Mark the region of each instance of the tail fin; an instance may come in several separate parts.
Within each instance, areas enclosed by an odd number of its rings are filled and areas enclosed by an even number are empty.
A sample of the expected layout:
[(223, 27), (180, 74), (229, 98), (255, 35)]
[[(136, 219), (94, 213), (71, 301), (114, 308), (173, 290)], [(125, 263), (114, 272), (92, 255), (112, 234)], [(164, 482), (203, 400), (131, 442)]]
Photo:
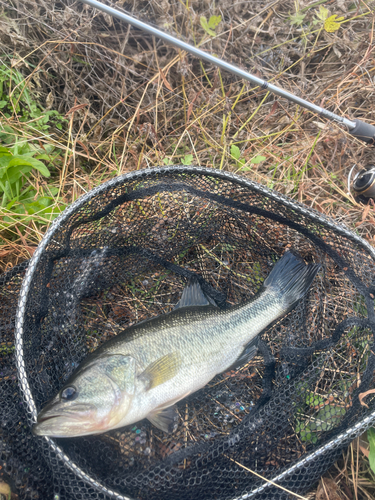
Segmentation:
[(320, 268), (320, 264), (314, 264), (306, 265), (301, 257), (289, 251), (287, 251), (281, 259), (276, 264), (263, 284), (263, 287), (271, 287), (280, 294), (280, 297), (286, 310), (292, 309), (296, 303), (307, 293), (316, 275)]

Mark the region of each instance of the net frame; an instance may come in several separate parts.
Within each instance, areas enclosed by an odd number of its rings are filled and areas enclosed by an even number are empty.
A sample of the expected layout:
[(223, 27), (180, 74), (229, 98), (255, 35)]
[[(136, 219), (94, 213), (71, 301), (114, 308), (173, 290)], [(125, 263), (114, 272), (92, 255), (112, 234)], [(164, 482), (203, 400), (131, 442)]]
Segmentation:
[[(161, 176), (176, 173), (185, 173), (200, 176), (208, 176), (227, 181), (243, 186), (286, 206), (303, 215), (344, 236), (364, 249), (375, 259), (375, 250), (364, 240), (342, 225), (333, 221), (320, 213), (301, 204), (293, 201), (285, 196), (247, 179), (232, 173), (201, 167), (177, 165), (142, 170), (125, 174), (115, 178), (97, 187), (80, 198), (61, 214), (52, 224), (31, 259), (21, 288), (16, 316), (15, 331), (15, 345), (17, 373), (22, 395), (26, 404), (30, 422), (35, 424), (37, 415), (36, 405), (31, 392), (25, 366), (23, 340), (24, 317), (30, 285), (35, 271), (44, 251), (54, 235), (64, 224), (74, 212), (101, 193), (130, 181), (138, 180), (152, 176)], [(342, 447), (371, 426), (375, 421), (375, 410), (345, 431), (283, 471), (264, 481), (259, 486), (253, 485), (252, 491), (245, 495), (233, 498), (233, 500), (244, 500), (248, 498), (253, 498), (267, 489), (275, 488), (274, 482), (281, 484), (307, 466), (318, 457), (324, 454), (340, 451)], [(108, 488), (89, 475), (70, 459), (68, 455), (50, 437), (44, 437), (47, 447), (79, 478), (109, 497), (119, 500), (130, 500), (132, 498)]]

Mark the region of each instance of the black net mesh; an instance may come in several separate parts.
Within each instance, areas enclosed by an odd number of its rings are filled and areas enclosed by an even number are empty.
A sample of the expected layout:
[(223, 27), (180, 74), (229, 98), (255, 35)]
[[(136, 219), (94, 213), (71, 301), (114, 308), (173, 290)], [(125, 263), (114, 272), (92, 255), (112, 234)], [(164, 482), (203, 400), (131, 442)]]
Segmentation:
[[(373, 385), (374, 283), (375, 258), (372, 249), (362, 239), (323, 216), (244, 179), (209, 169), (186, 167), (167, 167), (132, 173), (111, 181), (80, 199), (53, 224), (30, 263), (17, 266), (0, 278), (1, 310), (0, 324), (1, 344), (0, 396), (2, 473), (21, 498), (97, 499), (130, 498), (146, 500), (189, 499), (288, 498), (288, 493), (262, 479), (269, 478), (290, 491), (306, 492), (354, 437), (371, 424), (375, 413), (374, 396), (368, 395), (361, 406), (359, 396)], [(307, 295), (289, 315), (262, 333), (257, 357), (244, 366), (215, 377), (206, 387), (178, 403), (179, 422), (177, 431), (169, 436), (145, 421), (100, 435), (68, 439), (51, 439), (32, 436), (31, 429), (36, 414), (51, 396), (56, 394), (78, 364), (99, 345), (134, 323), (170, 311), (178, 301), (187, 280), (195, 275), (221, 308), (230, 307), (254, 296), (278, 258), (289, 248), (295, 249), (307, 262), (319, 262), (323, 266)]]

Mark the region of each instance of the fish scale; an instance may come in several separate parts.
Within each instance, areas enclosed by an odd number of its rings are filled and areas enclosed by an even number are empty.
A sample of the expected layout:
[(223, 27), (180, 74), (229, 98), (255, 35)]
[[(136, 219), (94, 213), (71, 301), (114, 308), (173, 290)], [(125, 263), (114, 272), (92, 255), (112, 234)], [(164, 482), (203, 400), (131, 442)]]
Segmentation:
[[(273, 289), (264, 292), (256, 299), (239, 308), (227, 311), (222, 311), (210, 306), (181, 309), (172, 312), (161, 320), (170, 326), (161, 329), (159, 317), (147, 323), (147, 333), (144, 328), (140, 329), (138, 338), (125, 345), (108, 348), (111, 353), (137, 353), (139, 366), (142, 371), (154, 360), (166, 354), (176, 352), (183, 353), (183, 363), (178, 375), (155, 388), (150, 393), (142, 392), (130, 411), (118, 426), (126, 425), (147, 416), (157, 403), (161, 405), (181, 398), (202, 388), (216, 375), (227, 370), (238, 358), (246, 346), (266, 327), (285, 312)], [(148, 334), (150, 341), (145, 348), (144, 339)]]

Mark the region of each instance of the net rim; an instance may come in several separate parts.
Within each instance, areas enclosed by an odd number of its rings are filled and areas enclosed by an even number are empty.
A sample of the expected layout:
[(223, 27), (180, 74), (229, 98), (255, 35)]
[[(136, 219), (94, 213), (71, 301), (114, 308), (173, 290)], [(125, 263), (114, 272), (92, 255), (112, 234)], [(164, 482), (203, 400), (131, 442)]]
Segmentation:
[[(43, 252), (55, 233), (74, 212), (97, 195), (124, 183), (145, 177), (178, 173), (183, 173), (214, 177), (232, 182), (250, 189), (276, 201), (322, 224), (326, 227), (356, 243), (363, 248), (375, 259), (375, 250), (363, 239), (341, 224), (314, 210), (262, 185), (235, 174), (205, 167), (196, 166), (174, 165), (170, 166), (149, 168), (124, 174), (108, 181), (95, 188), (79, 198), (54, 220), (39, 244), (30, 261), (21, 287), (16, 315), (15, 330), (15, 343), (16, 363), (18, 380), (22, 396), (27, 406), (30, 424), (35, 423), (37, 415), (36, 406), (32, 396), (25, 367), (23, 348), (23, 337), (24, 317), (30, 284), (41, 256)], [(315, 457), (336, 446), (346, 437), (357, 432), (362, 427), (369, 427), (375, 419), (375, 411), (343, 433), (336, 437), (281, 473), (275, 475), (273, 481), (281, 480), (307, 464)], [(84, 481), (110, 497), (119, 500), (132, 500), (132, 498), (116, 492), (108, 488), (87, 474), (69, 458), (59, 446), (50, 437), (43, 437), (50, 448), (56, 455), (70, 470)], [(264, 484), (245, 495), (233, 499), (242, 500), (250, 498), (259, 493), (273, 483), (265, 482)]]

